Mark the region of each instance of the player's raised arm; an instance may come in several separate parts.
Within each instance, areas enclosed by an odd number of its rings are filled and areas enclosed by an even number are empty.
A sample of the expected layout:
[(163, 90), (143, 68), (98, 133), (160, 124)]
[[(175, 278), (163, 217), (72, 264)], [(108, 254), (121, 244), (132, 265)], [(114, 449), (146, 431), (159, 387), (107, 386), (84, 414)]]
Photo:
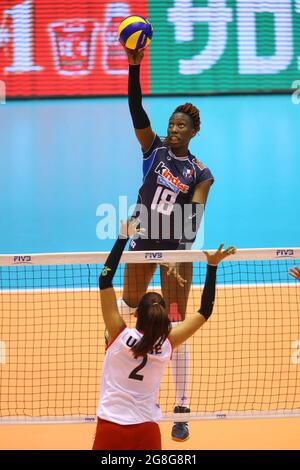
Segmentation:
[(131, 50), (124, 47), (127, 54), (129, 66), (128, 91), (128, 95), (129, 107), (136, 135), (141, 145), (143, 151), (145, 152), (149, 149), (153, 142), (155, 137), (155, 134), (151, 128), (150, 121), (142, 105), (142, 94), (140, 82), (140, 65), (144, 55), (143, 50)]
[(125, 325), (124, 321), (118, 310), (116, 296), (112, 282), (119, 264), (120, 259), (127, 243), (128, 239), (139, 232), (137, 228), (138, 220), (133, 220), (130, 222), (121, 222), (120, 230), (120, 234), (113, 247), (107, 259), (99, 277), (99, 284), (101, 299), (101, 305), (103, 318), (108, 334), (108, 341), (115, 337)]
[(171, 330), (169, 338), (174, 348), (176, 348), (191, 336), (207, 321), (212, 313), (215, 299), (216, 276), (217, 266), (223, 259), (235, 253), (236, 249), (233, 247), (229, 247), (223, 251), (223, 244), (221, 244), (215, 253), (211, 254), (204, 252), (207, 258), (207, 267), (206, 278), (201, 300), (201, 306), (197, 313), (192, 316), (187, 318), (178, 326)]

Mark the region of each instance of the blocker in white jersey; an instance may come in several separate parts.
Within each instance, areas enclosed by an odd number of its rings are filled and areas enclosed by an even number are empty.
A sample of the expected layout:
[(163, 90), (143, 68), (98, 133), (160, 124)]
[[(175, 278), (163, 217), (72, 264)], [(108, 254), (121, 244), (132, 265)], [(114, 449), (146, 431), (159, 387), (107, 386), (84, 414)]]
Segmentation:
[(99, 278), (102, 316), (107, 330), (109, 344), (103, 366), (99, 405), (97, 411), (98, 418), (93, 450), (161, 450), (161, 437), (158, 424), (161, 414), (157, 401), (159, 388), (166, 366), (172, 356), (172, 348), (177, 348), (202, 326), (212, 313), (214, 301), (217, 264), (224, 258), (235, 251), (233, 247), (222, 251), (222, 244), (214, 255), (206, 253), (207, 259), (212, 265), (207, 267), (207, 273), (199, 312), (185, 320), (179, 326), (172, 328), (164, 300), (160, 293), (148, 292), (140, 299), (135, 314), (137, 320), (135, 328), (128, 328), (118, 310), (116, 295), (112, 282), (128, 239), (139, 232), (137, 219), (127, 223), (121, 223), (120, 235), (107, 259)]
[(99, 418), (123, 425), (135, 424), (152, 421), (156, 422), (160, 420), (161, 416), (161, 412), (157, 402), (157, 397), (161, 381), (167, 365), (172, 353), (172, 346), (168, 339), (161, 344), (159, 342), (154, 346), (152, 351), (143, 357), (134, 358), (131, 348), (142, 338), (143, 334), (136, 329), (125, 328), (108, 347), (103, 364), (100, 398), (97, 414)]

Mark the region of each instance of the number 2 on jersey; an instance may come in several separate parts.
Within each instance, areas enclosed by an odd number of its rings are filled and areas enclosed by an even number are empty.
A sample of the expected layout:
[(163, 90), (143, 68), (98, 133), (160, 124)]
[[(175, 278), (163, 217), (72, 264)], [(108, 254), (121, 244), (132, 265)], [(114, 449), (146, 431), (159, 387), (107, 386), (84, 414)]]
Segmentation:
[(168, 189), (161, 187), (163, 186), (158, 186), (154, 196), (153, 199), (151, 206), (151, 210), (156, 210), (161, 213), (165, 215), (170, 215), (173, 209), (174, 205), (176, 201), (177, 195), (176, 193)]
[(140, 364), (140, 365), (133, 369), (128, 378), (141, 381), (143, 380), (144, 376), (140, 374), (136, 374), (143, 368), (144, 368), (147, 362), (147, 356), (145, 356)]

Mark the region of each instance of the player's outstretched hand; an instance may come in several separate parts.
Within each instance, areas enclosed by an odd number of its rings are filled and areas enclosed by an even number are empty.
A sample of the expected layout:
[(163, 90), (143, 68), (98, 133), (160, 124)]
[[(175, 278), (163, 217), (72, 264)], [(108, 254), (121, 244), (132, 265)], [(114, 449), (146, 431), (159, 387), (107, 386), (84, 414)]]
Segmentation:
[(216, 265), (221, 262), (221, 261), (227, 257), (236, 253), (236, 248), (232, 246), (229, 247), (223, 250), (224, 243), (221, 243), (216, 252), (211, 254), (206, 251), (204, 251), (204, 255), (205, 254), (207, 259), (207, 263), (210, 265)]
[(144, 55), (144, 53), (142, 49), (136, 50), (129, 49), (124, 46), (123, 47), (127, 55), (129, 64), (132, 65), (139, 65), (143, 59)]
[(138, 228), (138, 227), (140, 223), (139, 219), (135, 219), (133, 218), (130, 220), (125, 221), (125, 223), (122, 219), (120, 223), (119, 237), (122, 238), (132, 238), (132, 237), (145, 231), (146, 230), (142, 228)]
[(299, 268), (295, 266), (294, 268), (289, 268), (288, 274), (290, 275), (299, 281), (300, 281), (300, 270)]
[(172, 274), (174, 276), (178, 283), (180, 287), (184, 287), (184, 285), (187, 281), (179, 274), (179, 263), (161, 263), (161, 265), (167, 268), (168, 268), (167, 274), (168, 276)]

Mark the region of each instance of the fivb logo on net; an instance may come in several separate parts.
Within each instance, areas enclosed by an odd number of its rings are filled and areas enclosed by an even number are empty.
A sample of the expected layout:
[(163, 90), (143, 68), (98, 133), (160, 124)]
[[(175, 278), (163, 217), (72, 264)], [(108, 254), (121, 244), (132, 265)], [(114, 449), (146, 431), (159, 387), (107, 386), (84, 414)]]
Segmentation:
[[(167, 242), (171, 238), (180, 240), (183, 236), (188, 242), (196, 237), (192, 247), (193, 250), (201, 250), (204, 244), (204, 208), (194, 217), (197, 217), (194, 227), (200, 225), (196, 233), (190, 222), (183, 225), (182, 221), (187, 219), (191, 210), (191, 204), (185, 204), (183, 210), (180, 204), (173, 204), (171, 200), (166, 199), (162, 199), (151, 206), (150, 217), (148, 208), (142, 204), (129, 204), (127, 196), (123, 195), (118, 197), (118, 207), (109, 203), (105, 203), (99, 204), (96, 210), (96, 216), (100, 218), (96, 227), (96, 235), (99, 240), (114, 240), (118, 237), (120, 224), (121, 220), (125, 221), (136, 214), (144, 231), (140, 236), (144, 239), (162, 239)], [(150, 228), (147, 226), (150, 219)]]
[(277, 249), (276, 252), (276, 257), (281, 257), (285, 258), (286, 257), (293, 257), (294, 255), (294, 251), (295, 250), (287, 248), (289, 249)]

